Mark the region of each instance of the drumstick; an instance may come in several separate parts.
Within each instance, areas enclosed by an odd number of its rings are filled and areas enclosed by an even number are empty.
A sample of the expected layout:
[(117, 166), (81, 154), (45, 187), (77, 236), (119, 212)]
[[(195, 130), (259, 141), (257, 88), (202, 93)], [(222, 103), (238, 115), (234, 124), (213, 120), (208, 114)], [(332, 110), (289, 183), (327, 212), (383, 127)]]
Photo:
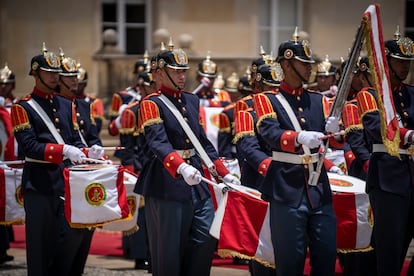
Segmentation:
[[(202, 181), (203, 181), (211, 185), (216, 186), (223, 189), (221, 190), (223, 191), (223, 193), (228, 191), (228, 190), (232, 189), (258, 199), (262, 199), (257, 195), (247, 191), (252, 190), (247, 187), (242, 187), (247, 189), (244, 192), (243, 189), (238, 189), (237, 186), (239, 185), (231, 185), (224, 183), (219, 183), (219, 184), (208, 179), (204, 177), (201, 177)], [(226, 185), (222, 188), (221, 185), (220, 184)]]
[[(126, 148), (122, 146), (116, 146), (114, 147), (102, 147), (103, 150), (111, 151), (112, 150), (122, 150)], [(90, 148), (85, 148), (88, 150), (90, 150)]]
[(0, 161), (2, 163), (8, 165), (17, 165), (24, 164), (25, 162), (25, 160), (16, 160), (12, 161)]
[(331, 133), (323, 136), (319, 139), (321, 140), (324, 140), (335, 136), (344, 135), (345, 133), (345, 131), (343, 130), (340, 131), (335, 133)]
[(113, 161), (108, 160), (102, 160), (90, 158), (85, 157), (81, 159), (84, 161), (87, 161), (95, 163), (106, 164), (111, 164), (109, 163)]

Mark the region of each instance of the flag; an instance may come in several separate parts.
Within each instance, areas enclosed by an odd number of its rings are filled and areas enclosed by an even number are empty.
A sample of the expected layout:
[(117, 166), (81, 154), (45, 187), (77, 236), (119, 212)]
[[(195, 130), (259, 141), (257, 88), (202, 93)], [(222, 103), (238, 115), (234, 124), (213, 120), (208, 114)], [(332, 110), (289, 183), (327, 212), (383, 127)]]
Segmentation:
[(17, 169), (11, 168), (9, 169), (0, 169), (0, 225), (23, 224), (25, 220), (25, 213), (23, 203), (23, 199), (21, 191), (22, 169)]
[(389, 79), (389, 73), (387, 61), (385, 54), (385, 50), (379, 9), (379, 4), (369, 5), (363, 16), (363, 19), (365, 31), (364, 32), (368, 56), (371, 68), (371, 74), (374, 80), (377, 97), (379, 111), (381, 115), (381, 132), (383, 143), (387, 151), (390, 155), (399, 156), (398, 152), (400, 140), (399, 133), (398, 121), (395, 110), (393, 101), (391, 85)]
[(274, 267), (274, 257), (273, 248), (271, 240), (269, 218), (269, 203), (260, 199), (260, 192), (250, 188), (242, 186), (237, 186), (238, 191), (231, 190), (223, 194), (220, 198), (213, 223), (209, 233), (218, 240), (218, 253), (220, 257), (236, 256), (242, 258), (255, 260), (267, 266)]
[(75, 166), (71, 168), (65, 168), (64, 172), (65, 188), (65, 202), (64, 207), (65, 215), (72, 228), (78, 228), (97, 227), (116, 220), (124, 219), (131, 216), (126, 196), (125, 188), (123, 183), (124, 169), (122, 166), (105, 165), (97, 165), (92, 164), (86, 165)]
[(203, 126), (205, 132), (207, 137), (211, 142), (216, 150), (218, 149), (218, 140), (217, 142), (219, 127), (219, 116), (223, 109), (222, 107), (205, 107), (200, 105), (200, 121)]
[(126, 190), (126, 195), (129, 208), (130, 212), (132, 216), (131, 220), (128, 216), (126, 219), (118, 220), (111, 222), (107, 224), (103, 225), (102, 229), (110, 231), (122, 231), (124, 235), (129, 235), (134, 233), (139, 230), (137, 224), (139, 209), (141, 202), (141, 196), (135, 193), (134, 190), (137, 180), (137, 175), (125, 169), (124, 174), (124, 178), (123, 182)]

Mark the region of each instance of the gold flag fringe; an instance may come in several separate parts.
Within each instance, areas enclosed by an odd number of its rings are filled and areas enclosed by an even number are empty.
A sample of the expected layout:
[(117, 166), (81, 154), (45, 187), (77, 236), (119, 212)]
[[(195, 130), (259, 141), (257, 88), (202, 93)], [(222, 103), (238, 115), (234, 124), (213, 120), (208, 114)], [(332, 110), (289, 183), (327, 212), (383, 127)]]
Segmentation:
[(339, 253), (344, 253), (344, 254), (348, 253), (365, 252), (369, 252), (373, 250), (374, 250), (374, 248), (370, 246), (369, 246), (365, 248), (355, 249), (348, 248), (350, 249), (344, 248), (338, 248), (337, 251)]
[(218, 254), (221, 258), (232, 257), (237, 257), (241, 259), (253, 260), (261, 264), (266, 267), (275, 268), (275, 265), (266, 261), (261, 259), (254, 256), (249, 256), (238, 252), (233, 250), (227, 249), (220, 249), (218, 250)]

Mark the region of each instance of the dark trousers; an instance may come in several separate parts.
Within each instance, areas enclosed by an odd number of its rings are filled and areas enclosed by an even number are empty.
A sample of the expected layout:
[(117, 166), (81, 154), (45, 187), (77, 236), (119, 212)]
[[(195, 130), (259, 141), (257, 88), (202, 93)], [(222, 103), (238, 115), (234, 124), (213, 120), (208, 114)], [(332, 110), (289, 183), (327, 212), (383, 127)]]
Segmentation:
[(60, 217), (59, 238), (59, 244), (53, 264), (53, 271), (57, 273), (56, 275), (63, 276), (79, 276), (83, 274), (84, 269), (88, 256), (94, 230), (90, 230), (86, 228), (71, 228), (62, 210)]
[(152, 272), (154, 276), (166, 275), (171, 276), (209, 276), (213, 257), (216, 246), (216, 240), (210, 236), (209, 232), (214, 216), (214, 208), (210, 198), (200, 200), (193, 190), (193, 200), (184, 202), (164, 200), (147, 196), (145, 209), (147, 222), (148, 237), (150, 248), (152, 267)]
[[(369, 192), (370, 202), (373, 210), (374, 218), (374, 226), (373, 231), (375, 247), (378, 275), (394, 276), (399, 276), (401, 271), (412, 236), (414, 207), (411, 188), (410, 194), (404, 197), (376, 189)], [(398, 185), (398, 180), (396, 180), (396, 185)]]
[(138, 208), (137, 225), (139, 230), (132, 234), (128, 235), (124, 235), (122, 238), (122, 245), (124, 252), (124, 256), (129, 259), (141, 260), (145, 260), (149, 261), (150, 257), (149, 254), (149, 250), (147, 232), (145, 213), (145, 207)]
[(63, 205), (63, 201), (57, 196), (46, 196), (34, 191), (26, 191), (24, 194), (25, 222), (27, 270), (29, 276), (43, 276), (52, 275), (55, 273), (50, 270), (58, 244), (59, 218), (59, 212)]
[(311, 267), (312, 265), (311, 275), (326, 276), (331, 276), (335, 275), (336, 252), (336, 218), (332, 204), (325, 205), (316, 209), (311, 209), (308, 202), (305, 193), (302, 200), (298, 208), (293, 208), (274, 201), (270, 201), (270, 222), (272, 241), (274, 249), (276, 270), (277, 275), (303, 275), (307, 247), (309, 247)]

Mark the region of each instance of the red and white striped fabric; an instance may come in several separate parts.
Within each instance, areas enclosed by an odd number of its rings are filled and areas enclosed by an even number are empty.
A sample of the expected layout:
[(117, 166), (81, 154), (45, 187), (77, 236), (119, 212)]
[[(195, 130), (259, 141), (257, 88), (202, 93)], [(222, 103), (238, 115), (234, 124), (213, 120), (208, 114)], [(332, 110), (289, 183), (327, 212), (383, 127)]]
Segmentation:
[(65, 168), (64, 172), (65, 186), (65, 216), (72, 227), (79, 228), (102, 226), (102, 225), (113, 221), (127, 218), (130, 214), (125, 187), (123, 183), (124, 169), (122, 166), (107, 165), (92, 165), (85, 165), (75, 166), (71, 168)]
[(2, 225), (23, 224), (25, 220), (25, 213), (23, 203), (23, 198), (21, 192), (22, 169), (0, 169), (0, 224)]
[(140, 203), (141, 196), (133, 191), (137, 181), (137, 175), (125, 169), (124, 174), (124, 178), (123, 182), (126, 190), (126, 195), (129, 208), (130, 212), (132, 216), (132, 219), (128, 218), (111, 222), (107, 224), (103, 225), (102, 229), (110, 231), (122, 231), (125, 235), (131, 234), (138, 231), (137, 221)]
[(382, 26), (380, 17), (379, 4), (373, 4), (368, 7), (363, 16), (363, 22), (365, 22), (365, 39), (367, 52), (369, 61), (373, 68), (371, 70), (374, 81), (374, 85), (377, 95), (378, 106), (381, 116), (381, 132), (383, 143), (389, 154), (398, 156), (398, 153), (400, 138), (398, 134), (398, 120), (394, 106), (391, 86), (389, 78), (389, 71), (386, 57), (382, 31)]
[[(274, 267), (274, 254), (271, 239), (269, 217), (269, 203), (261, 200), (259, 191), (243, 186), (234, 186), (235, 190), (224, 193), (217, 186), (212, 187), (213, 195), (213, 201), (217, 206), (214, 220), (209, 233), (218, 240), (218, 252), (221, 257), (237, 256), (248, 259), (254, 259), (262, 264)], [(342, 253), (368, 251), (372, 249), (370, 245), (373, 223), (371, 210), (368, 195), (364, 193), (365, 182), (353, 177), (328, 173), (333, 191), (337, 190), (342, 192), (334, 192), (333, 199), (334, 208), (337, 218), (337, 250)]]
[(218, 240), (218, 254), (222, 257), (233, 256), (237, 256), (248, 259), (254, 259), (263, 264), (274, 267), (274, 259), (273, 248), (271, 240), (269, 222), (269, 212), (268, 203), (260, 199), (260, 192), (250, 188), (242, 186), (237, 186), (238, 191), (231, 190), (223, 194), (220, 198), (213, 223), (209, 233)]

